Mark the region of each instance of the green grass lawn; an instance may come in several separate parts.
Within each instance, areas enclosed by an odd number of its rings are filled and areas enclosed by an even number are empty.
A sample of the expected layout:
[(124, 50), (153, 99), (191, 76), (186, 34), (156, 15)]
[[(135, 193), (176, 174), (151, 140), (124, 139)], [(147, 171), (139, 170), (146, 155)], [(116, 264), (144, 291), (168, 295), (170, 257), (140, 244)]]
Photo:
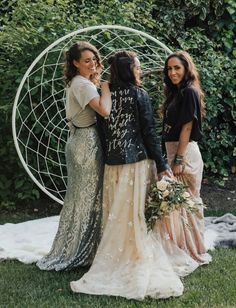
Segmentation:
[[(83, 294), (75, 294), (70, 290), (69, 283), (70, 281), (79, 279), (84, 273), (81, 269), (68, 272), (50, 272), (40, 271), (34, 264), (28, 265), (23, 264), (17, 261), (4, 261), (0, 262), (0, 307), (9, 308), (14, 307), (24, 308), (45, 307), (87, 307), (91, 308), (102, 307), (110, 307), (114, 308), (121, 307), (186, 307), (190, 308), (194, 307), (236, 307), (236, 249), (217, 249), (211, 252), (213, 259), (211, 264), (199, 268), (190, 275), (183, 279), (185, 290), (182, 297), (163, 300), (146, 299), (143, 301), (127, 300), (123, 298), (103, 296), (95, 296)], [(17, 214), (7, 218), (7, 214), (1, 217), (0, 223), (9, 222), (19, 222), (31, 219), (35, 219), (37, 215), (26, 215), (21, 212), (21, 215)], [(207, 216), (224, 214), (213, 211), (207, 211)], [(231, 211), (234, 215), (236, 212)]]
[(209, 265), (200, 267), (193, 273), (184, 279), (184, 284), (185, 288), (184, 295), (178, 298), (174, 298), (163, 300), (159, 300), (147, 299), (143, 301), (127, 300), (123, 298), (103, 296), (94, 296), (83, 294), (76, 294), (72, 293), (69, 287), (69, 282), (80, 278), (83, 273), (82, 271), (58, 272), (50, 272), (40, 271), (34, 264), (30, 265), (26, 265), (16, 261), (6, 261), (0, 262), (0, 307), (95, 307), (187, 307), (236, 307), (236, 279), (235, 250), (231, 249), (220, 249), (212, 252), (213, 262)]

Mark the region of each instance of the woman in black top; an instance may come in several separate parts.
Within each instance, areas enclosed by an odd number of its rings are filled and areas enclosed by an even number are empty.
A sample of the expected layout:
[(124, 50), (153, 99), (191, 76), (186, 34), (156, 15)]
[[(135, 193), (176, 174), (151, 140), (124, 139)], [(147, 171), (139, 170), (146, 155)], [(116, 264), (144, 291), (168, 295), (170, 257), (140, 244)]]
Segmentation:
[[(193, 258), (201, 264), (209, 262), (210, 256), (206, 253), (203, 240), (204, 226), (203, 208), (200, 196), (200, 192), (203, 168), (203, 163), (197, 142), (201, 139), (202, 129), (201, 124), (204, 113), (204, 95), (201, 88), (196, 68), (190, 56), (187, 52), (181, 51), (172, 54), (166, 59), (164, 70), (165, 93), (166, 99), (162, 109), (163, 117), (163, 138), (167, 153), (168, 161), (171, 166), (173, 172), (177, 179), (185, 183), (188, 187), (189, 192), (199, 205), (199, 212), (197, 215), (193, 214), (186, 214), (185, 209), (180, 212), (174, 212), (169, 219), (165, 220), (162, 226), (159, 225), (158, 233), (161, 229), (163, 234), (167, 233), (177, 246), (184, 250)], [(180, 214), (186, 219), (183, 224)]]
[(100, 125), (105, 159), (105, 167), (103, 191), (103, 236), (91, 268), (80, 280), (71, 282), (72, 291), (93, 294), (102, 294), (118, 296), (129, 298), (142, 299), (146, 296), (157, 298), (164, 298), (181, 295), (183, 291), (183, 284), (176, 274), (164, 251), (161, 243), (153, 237), (152, 233), (148, 234), (144, 215), (144, 209), (147, 189), (153, 178), (153, 170), (157, 167), (157, 172), (171, 177), (168, 167), (162, 157), (160, 143), (155, 130), (152, 107), (147, 92), (139, 87), (141, 70), (139, 61), (135, 53), (123, 51), (117, 53), (109, 59), (110, 66), (110, 86), (112, 102), (112, 109), (110, 115), (107, 119), (101, 119)]

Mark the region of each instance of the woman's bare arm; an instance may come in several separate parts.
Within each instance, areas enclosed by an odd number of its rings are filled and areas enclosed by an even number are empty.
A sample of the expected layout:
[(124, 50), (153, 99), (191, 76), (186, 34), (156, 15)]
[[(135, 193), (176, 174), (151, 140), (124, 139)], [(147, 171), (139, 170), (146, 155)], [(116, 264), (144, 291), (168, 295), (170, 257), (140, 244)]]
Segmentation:
[(186, 150), (187, 146), (189, 142), (191, 132), (193, 123), (193, 121), (190, 121), (182, 126), (181, 133), (180, 132), (179, 142), (176, 154), (178, 158), (179, 157), (180, 157), (179, 164), (178, 161), (173, 163), (172, 170), (174, 175), (178, 175), (184, 172), (184, 162), (181, 162), (181, 157), (184, 157)]
[(109, 87), (108, 82), (102, 82), (101, 85), (101, 95), (102, 96), (93, 98), (89, 103), (90, 107), (93, 109), (102, 116), (105, 117), (109, 116), (110, 114), (112, 102), (111, 99), (111, 95)]

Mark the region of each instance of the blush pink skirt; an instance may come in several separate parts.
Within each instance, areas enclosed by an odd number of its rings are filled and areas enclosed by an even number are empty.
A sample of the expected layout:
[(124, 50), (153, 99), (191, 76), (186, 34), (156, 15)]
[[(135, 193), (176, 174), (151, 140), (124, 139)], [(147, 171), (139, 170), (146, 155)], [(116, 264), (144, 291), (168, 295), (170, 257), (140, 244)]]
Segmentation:
[[(206, 250), (204, 244), (204, 225), (203, 204), (200, 195), (203, 167), (203, 163), (200, 151), (197, 142), (189, 142), (184, 159), (185, 166), (183, 174), (177, 177), (178, 180), (186, 184), (189, 192), (194, 199), (199, 205), (199, 213), (187, 213), (185, 209), (176, 210), (168, 216), (164, 217), (164, 219), (157, 221), (154, 232), (163, 239), (163, 245), (165, 246), (171, 257), (175, 258), (176, 252), (179, 249), (183, 251), (200, 264), (207, 264), (211, 259), (210, 255), (206, 253)], [(178, 142), (166, 142), (167, 157), (171, 167), (178, 147)]]

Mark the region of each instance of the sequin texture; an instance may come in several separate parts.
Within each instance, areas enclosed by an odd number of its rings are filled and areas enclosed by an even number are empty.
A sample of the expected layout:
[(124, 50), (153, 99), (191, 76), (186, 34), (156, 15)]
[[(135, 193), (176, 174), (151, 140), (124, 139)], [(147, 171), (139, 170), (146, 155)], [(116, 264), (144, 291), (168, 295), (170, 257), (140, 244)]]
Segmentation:
[(68, 175), (67, 192), (65, 198), (64, 205), (61, 212), (60, 217), (59, 227), (50, 252), (47, 256), (37, 262), (37, 266), (43, 270), (68, 270), (75, 267), (82, 266), (87, 266), (91, 264), (94, 258), (100, 238), (101, 234), (102, 200), (101, 196), (103, 179), (103, 163), (101, 147), (96, 128), (97, 127), (93, 126), (92, 127), (72, 130), (66, 146), (66, 155)]

